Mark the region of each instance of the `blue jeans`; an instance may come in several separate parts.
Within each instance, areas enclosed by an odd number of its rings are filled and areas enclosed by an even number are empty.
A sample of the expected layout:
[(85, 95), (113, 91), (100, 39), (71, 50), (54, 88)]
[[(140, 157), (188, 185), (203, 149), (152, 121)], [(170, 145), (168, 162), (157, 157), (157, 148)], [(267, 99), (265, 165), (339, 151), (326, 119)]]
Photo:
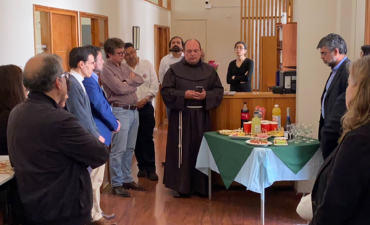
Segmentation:
[(137, 136), (139, 123), (138, 110), (127, 110), (120, 108), (114, 107), (112, 111), (121, 124), (120, 132), (112, 134), (112, 139), (110, 159), (110, 170), (112, 187), (116, 187), (120, 186), (124, 183), (129, 183), (133, 181), (131, 170), (133, 155), (135, 147)]

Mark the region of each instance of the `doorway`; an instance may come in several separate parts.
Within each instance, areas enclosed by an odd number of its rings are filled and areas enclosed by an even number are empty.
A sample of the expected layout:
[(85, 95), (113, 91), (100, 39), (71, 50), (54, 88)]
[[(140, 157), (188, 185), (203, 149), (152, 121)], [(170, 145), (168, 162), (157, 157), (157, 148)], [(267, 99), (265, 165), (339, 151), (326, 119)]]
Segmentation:
[(36, 5), (34, 5), (34, 15), (35, 55), (42, 53), (50, 53), (55, 54), (61, 57), (63, 61), (62, 65), (65, 71), (69, 71), (69, 53), (72, 49), (78, 46), (78, 32), (77, 23), (78, 13), (75, 11), (54, 8)]
[[(170, 28), (166, 26), (154, 25), (154, 33), (155, 41), (154, 39), (155, 53), (155, 63), (154, 63), (156, 71), (158, 76), (159, 67), (161, 59), (168, 54), (169, 54), (169, 48), (168, 44), (170, 39)], [(159, 91), (159, 92), (155, 99), (154, 98), (155, 112), (156, 128), (165, 123), (167, 118), (165, 105)], [(159, 90), (161, 89), (161, 85), (160, 83)]]

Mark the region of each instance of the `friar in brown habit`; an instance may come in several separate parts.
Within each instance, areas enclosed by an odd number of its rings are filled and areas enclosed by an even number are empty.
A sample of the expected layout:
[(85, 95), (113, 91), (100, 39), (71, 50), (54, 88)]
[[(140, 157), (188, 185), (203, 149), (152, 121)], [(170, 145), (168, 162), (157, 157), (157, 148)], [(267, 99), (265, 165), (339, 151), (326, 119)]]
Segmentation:
[(201, 46), (198, 40), (192, 39), (185, 42), (184, 53), (185, 57), (180, 61), (170, 66), (164, 77), (161, 92), (162, 97), (165, 104), (170, 110), (167, 141), (166, 159), (164, 175), (164, 183), (167, 188), (173, 189), (175, 193), (174, 197), (180, 197), (197, 193), (207, 196), (208, 190), (208, 177), (195, 168), (197, 158), (202, 138), (204, 133), (211, 130), (211, 124), (209, 110), (217, 108), (221, 103), (223, 96), (223, 88), (219, 77), (214, 68), (210, 65), (201, 61)]

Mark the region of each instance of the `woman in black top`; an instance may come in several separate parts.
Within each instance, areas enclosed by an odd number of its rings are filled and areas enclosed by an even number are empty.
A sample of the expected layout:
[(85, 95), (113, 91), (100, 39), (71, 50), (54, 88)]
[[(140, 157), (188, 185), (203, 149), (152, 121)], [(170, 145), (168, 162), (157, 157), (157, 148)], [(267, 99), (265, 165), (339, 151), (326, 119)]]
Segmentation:
[(236, 55), (237, 55), (237, 59), (230, 62), (228, 69), (227, 78), (227, 83), (230, 84), (230, 91), (245, 92), (252, 92), (251, 84), (251, 80), (254, 68), (254, 62), (250, 59), (246, 58), (247, 47), (246, 43), (240, 41), (235, 44), (234, 50)]
[(0, 155), (8, 155), (7, 142), (7, 136), (6, 134), (7, 130), (8, 118), (11, 110), (18, 104), (24, 101), (26, 97), (26, 92), (23, 85), (22, 78), (22, 70), (18, 66), (12, 65), (5, 65), (0, 67), (0, 127)]

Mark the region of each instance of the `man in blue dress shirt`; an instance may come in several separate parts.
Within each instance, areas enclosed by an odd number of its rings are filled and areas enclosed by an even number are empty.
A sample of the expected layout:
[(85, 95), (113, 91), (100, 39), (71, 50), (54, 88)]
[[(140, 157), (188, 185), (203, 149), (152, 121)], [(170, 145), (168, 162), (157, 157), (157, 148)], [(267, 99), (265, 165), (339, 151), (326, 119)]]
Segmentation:
[[(104, 137), (105, 141), (104, 143), (108, 146), (111, 144), (111, 140), (112, 132), (118, 132), (120, 129), (120, 123), (112, 113), (111, 107), (106, 98), (103, 91), (99, 85), (99, 78), (97, 74), (93, 72), (91, 77), (88, 77), (83, 80), (83, 84), (85, 88), (90, 101), (92, 115), (100, 134)], [(90, 177), (91, 177), (93, 192), (93, 208), (91, 213), (93, 218), (94, 224), (106, 224), (106, 219), (112, 219), (116, 216), (114, 214), (108, 215), (104, 214), (100, 208), (100, 187), (102, 184), (104, 176), (105, 164), (91, 172)], [(85, 47), (91, 49), (95, 59), (95, 65), (94, 72), (100, 72), (103, 68), (104, 61), (103, 60), (102, 54), (99, 48), (94, 46), (87, 46)]]

